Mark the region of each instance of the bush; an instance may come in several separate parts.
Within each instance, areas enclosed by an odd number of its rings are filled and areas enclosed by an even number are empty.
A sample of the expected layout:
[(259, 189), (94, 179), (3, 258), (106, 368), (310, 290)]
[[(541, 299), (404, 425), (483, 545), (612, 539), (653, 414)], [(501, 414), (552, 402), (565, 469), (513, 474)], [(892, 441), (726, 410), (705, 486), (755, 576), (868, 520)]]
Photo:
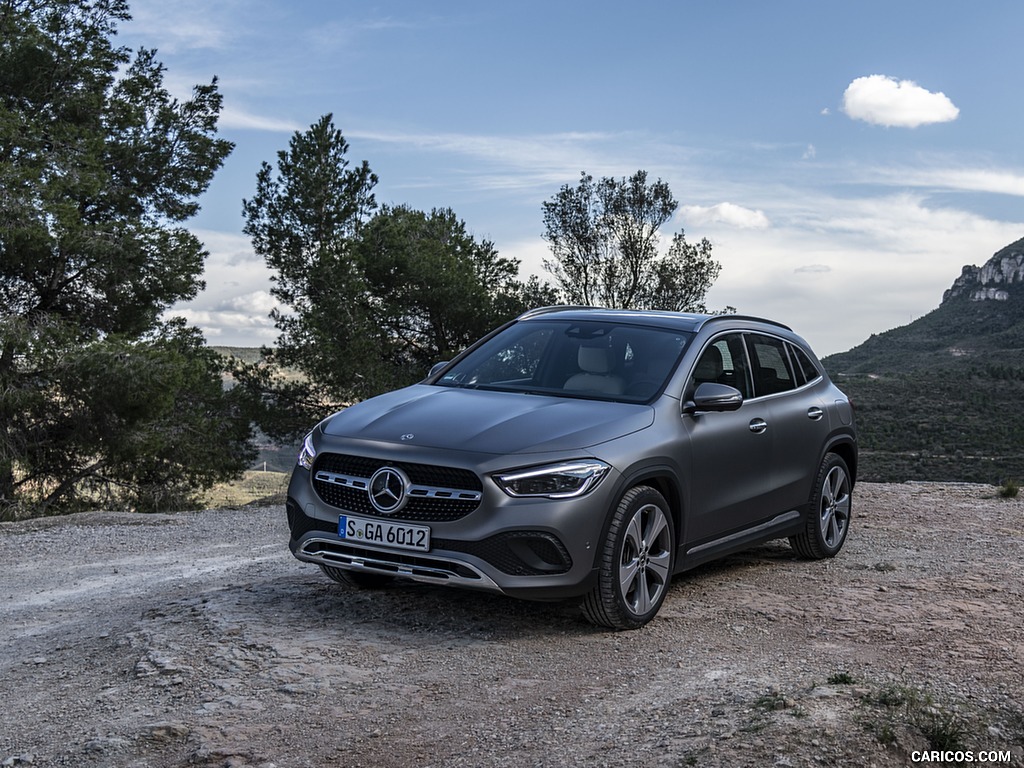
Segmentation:
[(999, 489), (998, 493), (1001, 498), (1007, 499), (1016, 498), (1019, 493), (1019, 486), (1017, 482), (1013, 480), (1007, 480)]

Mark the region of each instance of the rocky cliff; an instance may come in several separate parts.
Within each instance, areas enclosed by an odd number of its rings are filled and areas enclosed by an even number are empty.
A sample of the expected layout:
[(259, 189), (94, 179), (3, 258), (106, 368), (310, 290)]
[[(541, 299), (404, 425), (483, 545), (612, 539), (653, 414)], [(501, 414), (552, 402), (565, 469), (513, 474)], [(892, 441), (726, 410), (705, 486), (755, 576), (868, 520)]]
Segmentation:
[[(943, 303), (961, 297), (966, 297), (972, 301), (1005, 301), (1009, 299), (1012, 291), (1024, 290), (1024, 237), (999, 251), (981, 267), (969, 265), (964, 267), (961, 274), (943, 296)], [(1015, 284), (1022, 288), (1014, 288)]]
[(834, 373), (865, 374), (905, 373), (912, 370), (949, 371), (951, 366), (962, 365), (973, 368), (993, 366), (1024, 368), (1024, 237), (998, 251), (981, 267), (967, 266), (944, 294), (941, 305), (931, 312), (907, 325), (874, 335), (856, 348), (826, 358), (826, 367)]

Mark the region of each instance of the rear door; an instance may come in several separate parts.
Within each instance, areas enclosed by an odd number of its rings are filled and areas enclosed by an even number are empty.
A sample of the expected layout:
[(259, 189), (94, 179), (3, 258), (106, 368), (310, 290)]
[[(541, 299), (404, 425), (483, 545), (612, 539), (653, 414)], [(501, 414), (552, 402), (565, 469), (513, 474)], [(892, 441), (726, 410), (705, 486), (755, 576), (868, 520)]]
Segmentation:
[(765, 418), (773, 438), (773, 447), (763, 517), (768, 518), (800, 507), (808, 501), (829, 429), (824, 403), (818, 394), (823, 379), (799, 348), (779, 338), (760, 334), (748, 334), (746, 338), (753, 373), (755, 396), (766, 414)]

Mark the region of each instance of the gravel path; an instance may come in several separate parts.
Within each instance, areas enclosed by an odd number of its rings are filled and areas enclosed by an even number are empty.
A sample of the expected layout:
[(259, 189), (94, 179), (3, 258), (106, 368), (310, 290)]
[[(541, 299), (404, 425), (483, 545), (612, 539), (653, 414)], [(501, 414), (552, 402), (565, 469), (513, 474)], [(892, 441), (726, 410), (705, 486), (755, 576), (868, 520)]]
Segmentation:
[(844, 552), (830, 562), (796, 561), (785, 542), (775, 542), (676, 578), (660, 615), (640, 632), (595, 631), (570, 604), (540, 604), (413, 584), (380, 591), (355, 591), (325, 579), (316, 568), (292, 559), (281, 508), (252, 508), (150, 516), (102, 513), (0, 524), (0, 766), (420, 767), (489, 766), (914, 766), (915, 752), (941, 750), (1024, 767), (1024, 500), (1002, 500), (986, 485), (862, 484), (856, 489), (853, 527)]

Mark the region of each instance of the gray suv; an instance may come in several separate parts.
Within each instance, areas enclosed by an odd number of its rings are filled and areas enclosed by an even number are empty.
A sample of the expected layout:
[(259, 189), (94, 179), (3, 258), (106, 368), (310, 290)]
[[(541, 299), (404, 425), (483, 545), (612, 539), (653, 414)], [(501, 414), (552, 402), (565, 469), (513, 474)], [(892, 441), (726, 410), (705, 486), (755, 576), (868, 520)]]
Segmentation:
[(674, 574), (770, 539), (786, 537), (800, 557), (819, 559), (837, 555), (848, 533), (858, 458), (853, 409), (802, 339), (783, 324), (750, 317), (556, 307), (529, 312), (488, 335), (450, 362), (438, 365), (421, 383), (353, 405), (319, 423), (306, 438), (288, 489), (287, 510), (292, 552), (338, 582), (378, 588), (397, 578), (487, 590), (527, 599), (581, 599), (584, 614), (597, 625), (618, 629), (640, 628), (658, 612)]

